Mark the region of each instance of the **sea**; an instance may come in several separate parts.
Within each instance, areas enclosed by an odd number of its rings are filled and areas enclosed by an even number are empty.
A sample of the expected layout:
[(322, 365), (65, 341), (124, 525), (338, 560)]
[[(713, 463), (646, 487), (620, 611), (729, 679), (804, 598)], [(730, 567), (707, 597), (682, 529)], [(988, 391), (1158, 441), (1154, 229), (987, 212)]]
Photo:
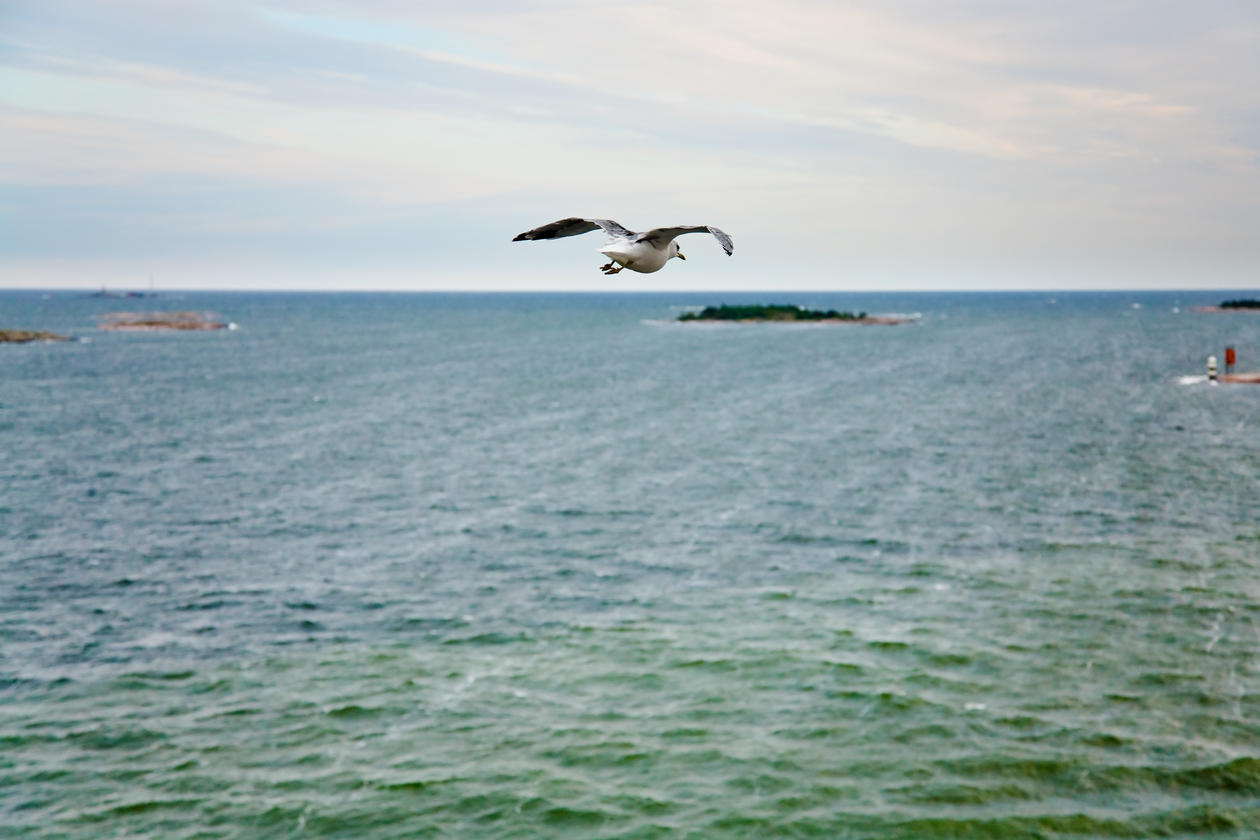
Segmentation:
[[(75, 341), (0, 346), (0, 836), (7, 838), (1133, 838), (1260, 838), (1260, 386), (1208, 383), (1205, 360), (1235, 346), (1240, 370), (1260, 370), (1260, 312), (1198, 313), (1238, 292), (469, 294), (175, 293), (122, 301), (72, 292), (0, 292), (0, 327), (54, 330)], [(914, 317), (901, 326), (676, 323), (678, 314), (718, 303), (777, 303)], [(204, 332), (115, 332), (98, 328), (108, 311), (209, 311), (234, 328)]]

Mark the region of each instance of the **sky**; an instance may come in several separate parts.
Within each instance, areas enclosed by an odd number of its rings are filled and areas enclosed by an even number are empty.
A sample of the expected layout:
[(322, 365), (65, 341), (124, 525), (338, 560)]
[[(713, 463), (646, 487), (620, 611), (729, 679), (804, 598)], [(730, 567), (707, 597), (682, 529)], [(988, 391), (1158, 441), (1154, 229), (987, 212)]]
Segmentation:
[[(268, 0), (0, 0), (0, 288), (531, 290), (848, 290), (1260, 288), (1260, 5), (1253, 0), (775, 0), (617, 0)], [(519, 232), (568, 216), (611, 218), (632, 229), (698, 224), (720, 226), (735, 240), (731, 257), (707, 234), (680, 238), (686, 257), (653, 274), (601, 275), (600, 233), (544, 242), (511, 242)]]

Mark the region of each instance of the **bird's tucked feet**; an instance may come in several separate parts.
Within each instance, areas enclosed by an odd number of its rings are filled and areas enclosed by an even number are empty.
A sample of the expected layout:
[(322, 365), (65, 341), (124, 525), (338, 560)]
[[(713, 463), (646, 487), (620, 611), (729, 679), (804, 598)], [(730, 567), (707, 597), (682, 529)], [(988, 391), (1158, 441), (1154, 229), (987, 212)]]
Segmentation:
[(623, 270), (623, 266), (617, 266), (611, 261), (607, 264), (600, 267), (605, 275), (612, 275), (618, 273)]

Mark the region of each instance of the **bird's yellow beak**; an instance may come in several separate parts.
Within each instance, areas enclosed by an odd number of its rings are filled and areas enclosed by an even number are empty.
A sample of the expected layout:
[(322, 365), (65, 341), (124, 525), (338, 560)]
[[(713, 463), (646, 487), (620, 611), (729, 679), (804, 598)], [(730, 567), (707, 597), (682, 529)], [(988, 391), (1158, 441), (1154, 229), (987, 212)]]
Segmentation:
[(685, 262), (686, 258), (680, 251), (676, 256), (680, 259), (684, 260)]

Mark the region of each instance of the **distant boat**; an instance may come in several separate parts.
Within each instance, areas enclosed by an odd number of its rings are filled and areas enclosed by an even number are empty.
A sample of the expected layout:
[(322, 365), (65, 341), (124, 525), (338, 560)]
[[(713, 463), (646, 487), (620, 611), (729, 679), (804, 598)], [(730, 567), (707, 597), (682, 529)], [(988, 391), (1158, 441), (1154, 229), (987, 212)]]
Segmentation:
[(91, 293), (87, 296), (95, 298), (118, 299), (133, 299), (157, 297), (157, 294), (154, 288), (154, 281), (152, 273), (149, 278), (149, 292), (136, 291), (116, 292), (107, 290), (106, 286), (102, 285), (100, 292)]
[(89, 293), (88, 297), (114, 299), (130, 299), (139, 298), (156, 297), (156, 292), (145, 292), (135, 291), (119, 292), (109, 291), (103, 286), (99, 292)]

